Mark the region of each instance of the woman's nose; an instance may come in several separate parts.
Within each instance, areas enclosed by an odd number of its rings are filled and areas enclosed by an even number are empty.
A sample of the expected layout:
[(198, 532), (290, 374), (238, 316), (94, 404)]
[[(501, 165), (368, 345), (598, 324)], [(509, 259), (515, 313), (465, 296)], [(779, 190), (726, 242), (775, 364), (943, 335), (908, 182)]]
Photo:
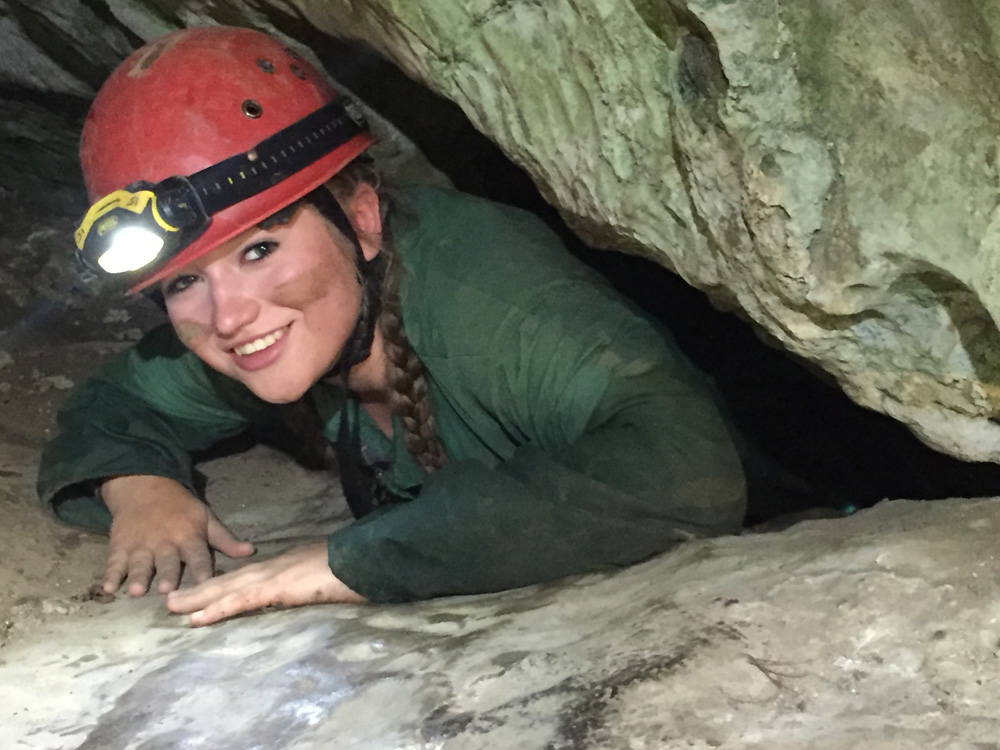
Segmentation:
[(231, 337), (239, 333), (241, 329), (255, 320), (260, 310), (260, 305), (258, 300), (239, 285), (222, 283), (213, 286), (214, 318), (213, 322), (216, 334), (223, 338)]

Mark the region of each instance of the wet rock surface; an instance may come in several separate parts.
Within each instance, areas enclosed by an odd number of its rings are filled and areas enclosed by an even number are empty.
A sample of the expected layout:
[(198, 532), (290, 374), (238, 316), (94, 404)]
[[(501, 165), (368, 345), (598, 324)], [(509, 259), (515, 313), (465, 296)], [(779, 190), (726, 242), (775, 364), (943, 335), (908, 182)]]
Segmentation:
[[(74, 582), (72, 597), (53, 596), (28, 624), (8, 619), (7, 643), (0, 649), (0, 703), (6, 707), (5, 734), (23, 748), (110, 750), (159, 747), (270, 748), (725, 748), (988, 747), (999, 730), (1000, 681), (996, 675), (1000, 638), (1000, 589), (994, 552), (1000, 521), (1000, 501), (957, 500), (937, 503), (887, 502), (847, 519), (804, 522), (782, 532), (692, 542), (634, 568), (495, 595), (457, 598), (404, 606), (330, 606), (263, 612), (204, 629), (189, 629), (181, 618), (168, 614), (158, 596), (102, 602), (86, 596), (85, 579)], [(260, 447), (204, 465), (216, 509), (240, 532), (256, 539), (269, 528), (262, 555), (346, 521), (346, 509), (328, 475), (304, 472), (279, 455)], [(95, 572), (102, 544), (84, 538), (74, 554)]]

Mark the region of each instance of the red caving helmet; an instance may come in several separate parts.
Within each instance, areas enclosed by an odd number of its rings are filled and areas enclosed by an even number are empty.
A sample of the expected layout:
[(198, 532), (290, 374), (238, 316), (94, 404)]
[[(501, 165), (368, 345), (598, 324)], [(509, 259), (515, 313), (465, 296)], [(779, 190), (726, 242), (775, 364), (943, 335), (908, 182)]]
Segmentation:
[[(84, 126), (80, 146), (81, 164), (91, 204), (137, 182), (157, 183), (174, 176), (188, 176), (243, 153), (256, 159), (255, 146), (341, 97), (325, 78), (298, 53), (266, 34), (244, 28), (208, 27), (181, 30), (150, 42), (128, 57), (105, 82), (94, 100)], [(132, 293), (152, 284), (320, 186), (371, 145), (373, 138), (362, 124), (297, 171), (273, 173), (263, 189), (211, 215), (207, 228), (149, 275), (132, 280)]]

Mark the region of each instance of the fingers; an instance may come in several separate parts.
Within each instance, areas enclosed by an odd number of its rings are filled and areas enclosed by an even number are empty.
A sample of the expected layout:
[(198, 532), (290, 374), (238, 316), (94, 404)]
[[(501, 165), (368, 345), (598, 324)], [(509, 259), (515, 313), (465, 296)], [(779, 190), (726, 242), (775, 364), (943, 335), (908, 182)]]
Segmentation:
[(128, 565), (128, 556), (124, 554), (113, 553), (109, 557), (104, 577), (102, 583), (102, 588), (105, 593), (114, 594), (119, 588), (124, 580)]
[(260, 588), (253, 587), (240, 590), (227, 595), (199, 610), (194, 611), (189, 614), (189, 622), (194, 628), (212, 624), (239, 614), (256, 610), (268, 605), (267, 597), (262, 592)]
[(130, 596), (137, 597), (144, 595), (148, 589), (154, 570), (154, 556), (149, 550), (143, 549), (133, 554), (130, 558), (128, 564), (128, 580), (127, 589)]
[(161, 593), (168, 593), (178, 588), (183, 570), (188, 569), (196, 583), (204, 582), (213, 576), (212, 548), (216, 548), (230, 557), (246, 557), (254, 552), (253, 545), (238, 540), (218, 521), (207, 507), (184, 487), (175, 481), (153, 476), (124, 476), (109, 480), (102, 485), (101, 495), (112, 514), (110, 549), (102, 589), (112, 594), (125, 582), (129, 595), (141, 596), (147, 592), (155, 576), (155, 589)]
[(253, 584), (257, 578), (254, 574), (256, 566), (252, 565), (241, 569), (215, 577), (191, 588), (174, 592), (167, 598), (167, 606), (173, 613), (187, 614), (199, 610), (225, 596)]
[(209, 517), (207, 528), (207, 540), (211, 546), (231, 558), (240, 558), (250, 556), (256, 551), (251, 543), (239, 540), (230, 532), (228, 528), (213, 515)]
[(195, 580), (199, 584), (210, 579), (214, 572), (214, 568), (210, 550), (204, 539), (194, 538), (185, 541), (181, 546), (181, 551), (184, 561)]
[(146, 546), (127, 552), (116, 552), (111, 554), (102, 583), (102, 589), (108, 593), (115, 593), (126, 580), (129, 596), (137, 597), (142, 596), (148, 591), (155, 572), (156, 576), (156, 590), (163, 595), (175, 590), (179, 587), (183, 566), (190, 571), (196, 583), (201, 583), (213, 577), (214, 567), (209, 548), (202, 539), (190, 539), (181, 544), (179, 549), (171, 544), (158, 550), (154, 555)]
[[(129, 594), (137, 597), (146, 593), (156, 573), (156, 590), (166, 593), (178, 587), (184, 566), (190, 569), (195, 580), (201, 582), (212, 576), (213, 568), (208, 529), (213, 516), (203, 503), (176, 481), (156, 476), (135, 475), (112, 478), (101, 485), (101, 496), (112, 515), (109, 557), (102, 586), (106, 592), (113, 593), (125, 580)], [(228, 549), (239, 554), (246, 550), (227, 531), (225, 535)]]
[(186, 591), (176, 591), (168, 595), (166, 603), (169, 610), (175, 613), (188, 615), (191, 626), (208, 625), (233, 616), (272, 605), (285, 607), (332, 602), (362, 603), (365, 599), (349, 588), (330, 570), (326, 542), (320, 542), (292, 549), (276, 557), (220, 576)]
[(261, 581), (264, 571), (261, 565), (253, 565), (212, 579), (194, 588), (172, 592), (166, 599), (167, 608), (173, 613), (190, 615), (189, 621), (192, 626), (208, 625), (235, 615), (261, 608), (271, 603), (266, 588)]
[(181, 573), (181, 558), (172, 548), (165, 553), (156, 556), (157, 584), (157, 591), (161, 593), (165, 594), (176, 589), (179, 584)]

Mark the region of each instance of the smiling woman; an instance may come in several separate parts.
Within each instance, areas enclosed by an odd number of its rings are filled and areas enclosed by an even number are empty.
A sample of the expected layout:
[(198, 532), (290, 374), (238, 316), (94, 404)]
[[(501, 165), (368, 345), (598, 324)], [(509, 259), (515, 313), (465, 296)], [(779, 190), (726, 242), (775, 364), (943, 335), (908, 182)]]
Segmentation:
[[(745, 489), (741, 465), (704, 379), (681, 355), (668, 335), (628, 305), (598, 276), (574, 259), (540, 221), (521, 211), (441, 189), (412, 187), (391, 199), (366, 151), (372, 139), (355, 109), (294, 51), (256, 31), (215, 27), (180, 31), (141, 48), (112, 75), (94, 102), (81, 142), (81, 159), (93, 205), (76, 235), (81, 258), (99, 273), (118, 272), (125, 286), (161, 297), (170, 321), (76, 390), (60, 414), (61, 431), (45, 451), (39, 479), (40, 497), (66, 522), (111, 531), (104, 590), (143, 595), (153, 583), (172, 609), (199, 625), (265, 606), (347, 601), (399, 602), (438, 596), (494, 591), (637, 562), (693, 537), (733, 532), (743, 520)], [(212, 550), (243, 558), (253, 547), (234, 538), (193, 491), (191, 454), (254, 425), (275, 423), (281, 403), (307, 403), (336, 451), (344, 490), (357, 521), (317, 543), (213, 579)], [(116, 242), (124, 229), (157, 238), (155, 255)], [(191, 569), (197, 586), (177, 591), (183, 567)], [(120, 129), (137, 134), (123, 145)]]

